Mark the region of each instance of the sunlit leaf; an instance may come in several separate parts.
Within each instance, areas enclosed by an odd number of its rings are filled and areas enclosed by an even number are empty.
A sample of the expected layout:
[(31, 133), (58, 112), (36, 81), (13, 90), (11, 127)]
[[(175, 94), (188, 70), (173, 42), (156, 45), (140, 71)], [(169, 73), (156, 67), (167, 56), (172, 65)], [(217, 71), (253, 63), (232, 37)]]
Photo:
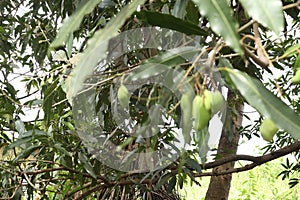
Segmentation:
[(295, 44), (297, 45), (294, 45), (288, 48), (282, 56), (279, 57), (281, 58), (290, 57), (296, 54), (300, 54), (300, 44)]
[(232, 16), (232, 11), (228, 4), (228, 2), (223, 0), (193, 0), (193, 1), (198, 7), (201, 14), (202, 15), (208, 18), (211, 27), (214, 32), (221, 35), (228, 44), (237, 52), (241, 54), (243, 54), (240, 44), (239, 40), (238, 29), (238, 25)]
[(107, 24), (104, 29), (97, 30), (94, 35), (88, 42), (88, 46), (81, 58), (78, 64), (67, 79), (66, 82), (67, 97), (70, 102), (72, 102), (72, 98), (83, 88), (83, 84), (88, 75), (92, 74), (97, 63), (101, 59), (105, 57), (109, 39), (110, 39), (117, 35), (120, 27), (123, 25), (127, 18), (131, 16), (133, 12), (135, 12), (138, 6), (144, 3), (147, 0), (135, 0), (130, 3), (123, 8), (121, 10), (116, 17), (111, 19)]
[(296, 60), (293, 67), (294, 67), (295, 71), (297, 69), (300, 69), (300, 55), (299, 55)]
[(79, 29), (81, 23), (85, 15), (86, 15), (92, 12), (94, 9), (102, 0), (93, 0), (91, 1), (84, 1), (85, 3), (80, 5), (74, 13), (64, 22), (57, 35), (55, 40), (51, 43), (50, 47), (55, 48), (64, 45), (65, 41), (66, 43), (72, 33), (78, 29)]
[(284, 20), (282, 8), (282, 4), (281, 0), (258, 0), (254, 1), (244, 0), (239, 1), (241, 2), (244, 8), (252, 18), (260, 23), (266, 27), (271, 28), (269, 29), (273, 30), (278, 36), (281, 30), (282, 32), (284, 25)]
[(26, 132), (26, 130), (24, 122), (20, 120), (16, 120), (15, 125), (16, 129), (20, 135), (21, 135)]
[(60, 50), (56, 51), (54, 54), (53, 52), (52, 59), (54, 61), (58, 61), (67, 62), (68, 59), (67, 58), (66, 52), (63, 50)]
[(260, 81), (247, 75), (247, 74), (235, 69), (226, 68), (225, 70), (227, 71), (230, 78), (234, 83), (237, 88), (245, 98), (249, 104), (258, 110), (264, 117), (272, 120), (277, 126), (291, 134), (295, 139), (300, 139), (300, 116), (289, 107), (286, 104), (267, 89), (264, 86)]

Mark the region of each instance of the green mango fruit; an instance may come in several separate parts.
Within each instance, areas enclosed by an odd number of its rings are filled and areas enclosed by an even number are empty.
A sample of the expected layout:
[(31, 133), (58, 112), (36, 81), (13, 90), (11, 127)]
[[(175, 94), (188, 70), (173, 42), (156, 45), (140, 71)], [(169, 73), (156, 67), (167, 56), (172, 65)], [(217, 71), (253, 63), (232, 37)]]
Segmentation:
[(271, 142), (275, 134), (278, 130), (278, 128), (274, 122), (270, 119), (264, 119), (261, 124), (260, 129), (261, 134), (263, 139), (269, 142)]
[(211, 102), (212, 106), (211, 107), (211, 112), (213, 116), (215, 114), (222, 109), (224, 102), (224, 98), (220, 91), (217, 90), (215, 91), (211, 94)]
[(129, 104), (130, 98), (129, 93), (126, 87), (122, 84), (121, 84), (120, 88), (118, 90), (117, 96), (120, 103), (121, 107), (126, 108), (130, 105)]
[(203, 100), (202, 96), (198, 95), (194, 97), (192, 105), (192, 115), (195, 120), (198, 120), (199, 116), (200, 105), (203, 104)]
[(208, 123), (211, 117), (210, 112), (205, 106), (205, 101), (203, 97), (198, 95), (194, 98), (192, 105), (193, 105), (193, 109), (192, 113), (194, 120), (194, 129), (199, 131), (200, 130), (201, 130), (208, 125)]
[(296, 72), (296, 73), (292, 79), (291, 78), (292, 83), (300, 83), (300, 70), (299, 68)]
[(196, 125), (196, 130), (201, 130), (207, 126), (209, 121), (210, 121), (211, 115), (209, 111), (203, 106), (201, 106), (199, 112), (200, 116), (197, 124)]
[(212, 101), (210, 100), (212, 100), (211, 96), (212, 98), (211, 92), (209, 90), (205, 89), (203, 93), (204, 103), (205, 108), (210, 112), (212, 107)]

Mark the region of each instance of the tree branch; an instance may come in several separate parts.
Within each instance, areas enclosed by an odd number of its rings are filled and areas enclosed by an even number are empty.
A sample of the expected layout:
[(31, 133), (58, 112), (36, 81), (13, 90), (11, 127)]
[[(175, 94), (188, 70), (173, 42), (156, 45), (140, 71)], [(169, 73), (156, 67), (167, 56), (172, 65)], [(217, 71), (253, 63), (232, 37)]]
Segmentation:
[[(28, 175), (34, 175), (42, 173), (57, 171), (59, 171), (63, 170), (72, 172), (77, 174), (81, 174), (85, 176), (85, 177), (92, 178), (93, 178), (90, 174), (86, 173), (83, 173), (79, 171), (69, 168), (62, 166), (60, 166), (56, 168), (51, 168), (40, 170), (28, 172), (23, 172), (21, 173), (26, 173)], [(99, 176), (98, 174), (97, 179), (98, 179), (102, 180), (105, 184), (110, 185), (110, 182), (103, 176)]]
[[(228, 157), (222, 158), (206, 164), (200, 165), (201, 168), (205, 170), (214, 168), (222, 165), (227, 163), (242, 160), (250, 161), (253, 163), (243, 166), (245, 167), (234, 168), (230, 170), (222, 171), (215, 170), (214, 172), (192, 173), (194, 177), (213, 176), (217, 176), (240, 172), (250, 170), (258, 166), (273, 160), (291, 153), (300, 150), (300, 141), (297, 142), (265, 155), (261, 156), (239, 155), (235, 155)], [(119, 185), (119, 186), (132, 185), (137, 183), (142, 184), (153, 184), (157, 182), (160, 178), (159, 176), (154, 178), (148, 179), (142, 180), (144, 179), (137, 179), (133, 178), (110, 182), (103, 176), (97, 176), (97, 179), (102, 181), (97, 181), (98, 185), (96, 187), (92, 188), (81, 195), (83, 197), (87, 194), (93, 193), (96, 189), (107, 188)], [(81, 172), (73, 169), (67, 168), (63, 166), (58, 166), (60, 167), (28, 172), (22, 172), (28, 175), (34, 175), (47, 172), (64, 170), (69, 171), (75, 173), (81, 173)], [(173, 166), (168, 169), (172, 170), (170, 172), (171, 175), (176, 175), (179, 171), (177, 166)], [(136, 175), (135, 173), (131, 173), (122, 175), (123, 178), (127, 177), (132, 177)], [(86, 173), (82, 174), (87, 177), (92, 178), (92, 176)], [(185, 166), (192, 171), (195, 170), (189, 166)], [(90, 185), (86, 185), (89, 187)]]
[(215, 161), (204, 165), (205, 166), (201, 166), (206, 169), (210, 169), (232, 161), (245, 160), (251, 161), (254, 162), (243, 167), (235, 168), (231, 170), (222, 171), (210, 172), (200, 173), (196, 173), (192, 174), (196, 177), (209, 176), (216, 176), (245, 171), (252, 169), (258, 166), (273, 160), (291, 153), (300, 150), (300, 141), (299, 141), (278, 150), (262, 156), (256, 156), (258, 157), (246, 155), (236, 155), (218, 160)]

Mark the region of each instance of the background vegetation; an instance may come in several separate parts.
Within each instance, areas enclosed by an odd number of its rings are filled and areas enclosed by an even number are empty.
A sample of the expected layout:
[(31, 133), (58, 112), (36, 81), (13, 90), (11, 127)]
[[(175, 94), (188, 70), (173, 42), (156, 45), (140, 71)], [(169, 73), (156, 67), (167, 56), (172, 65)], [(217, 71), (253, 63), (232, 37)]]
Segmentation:
[[(248, 171), (249, 178), (240, 178), (245, 182), (238, 184), (250, 187), (241, 189), (240, 198), (252, 198), (269, 194), (282, 195), (279, 186), (283, 177), (290, 187), (299, 188), (300, 152), (300, 105), (299, 90), (300, 75), (299, 0), (259, 0), (255, 1), (237, 0), (76, 0), (69, 1), (60, 0), (0, 0), (0, 151), (0, 199), (178, 199), (177, 188), (182, 188), (184, 183), (190, 179), (196, 184), (202, 184), (198, 177), (211, 177), (205, 199), (228, 199), (236, 196), (229, 196), (231, 179), (245, 174), (234, 174)], [(186, 151), (172, 147), (180, 157), (166, 167), (145, 172), (116, 169), (97, 157), (113, 151), (119, 157), (118, 151), (100, 147), (101, 138), (96, 137), (99, 132), (115, 145), (127, 152), (140, 153), (159, 151), (165, 145), (177, 141), (176, 133), (182, 132), (185, 141), (192, 147)], [(128, 34), (129, 38), (159, 41), (154, 36), (161, 35), (172, 42), (176, 31), (185, 39), (180, 42), (162, 43), (155, 48), (139, 48), (135, 43), (127, 44), (127, 39), (115, 37), (126, 31), (145, 27), (156, 27), (157, 34)], [(259, 156), (236, 154), (239, 138), (261, 137), (261, 132), (267, 133), (268, 143)], [(213, 92), (223, 91), (222, 100), (226, 100), (226, 106), (218, 106), (217, 111), (202, 105), (192, 116), (191, 107), (195, 95), (203, 97), (206, 90)], [(208, 132), (209, 120), (215, 114), (224, 121), (218, 148), (209, 149), (207, 141), (212, 134)], [(149, 84), (133, 89), (130, 84), (139, 85), (139, 80), (158, 76), (168, 77), (172, 91), (159, 84)], [(128, 126), (120, 126), (111, 113), (127, 113), (138, 127), (136, 132), (127, 130)], [(246, 103), (258, 110), (259, 118), (249, 125), (243, 127), (242, 118), (252, 118), (243, 108)], [(121, 107), (117, 92), (122, 84), (134, 95)], [(279, 131), (259, 131), (264, 119), (270, 119)], [(154, 127), (157, 134), (143, 140), (131, 133), (149, 134), (149, 127)], [(87, 93), (81, 96), (86, 85), (92, 86), (95, 96), (87, 100)], [(293, 159), (283, 161), (282, 169), (278, 162), (269, 162), (289, 154)], [(270, 174), (269, 178), (274, 180), (280, 170), (280, 178), (267, 186), (265, 175)], [(206, 154), (210, 149), (214, 156), (213, 162), (207, 162)], [(163, 116), (171, 119), (172, 124), (159, 119)], [(256, 179), (252, 175), (264, 170), (263, 174)], [(159, 104), (165, 111), (151, 109)], [(107, 62), (99, 62), (106, 57), (115, 58)], [(175, 76), (166, 76), (174, 71), (182, 72)], [(129, 48), (127, 53), (119, 55), (123, 48)], [(161, 160), (168, 159), (167, 155), (158, 155)], [(293, 189), (284, 195), (293, 197)], [(122, 167), (131, 166), (131, 162), (125, 163)], [(234, 162), (240, 162), (243, 166), (236, 166)], [(261, 191), (269, 186), (269, 192)], [(95, 74), (99, 81), (93, 82)], [(97, 115), (97, 121), (90, 117)], [(122, 157), (113, 161), (122, 161)], [(19, 82), (24, 83), (20, 89)], [(246, 165), (242, 161), (251, 162)]]
[[(287, 200), (300, 199), (299, 190), (299, 185), (292, 188), (289, 187), (288, 180), (282, 180), (278, 175), (283, 169), (280, 164), (285, 160), (282, 159), (277, 159), (256, 168), (250, 171), (233, 174), (232, 184), (229, 196), (229, 199), (239, 200), (254, 199), (261, 200), (266, 199)], [(186, 200), (201, 199), (205, 199), (205, 195), (209, 184), (209, 177), (201, 178), (201, 187), (194, 184), (191, 186), (189, 182), (186, 184), (182, 190), (179, 190), (179, 192)], [(299, 173), (297, 173), (293, 176), (299, 177)]]

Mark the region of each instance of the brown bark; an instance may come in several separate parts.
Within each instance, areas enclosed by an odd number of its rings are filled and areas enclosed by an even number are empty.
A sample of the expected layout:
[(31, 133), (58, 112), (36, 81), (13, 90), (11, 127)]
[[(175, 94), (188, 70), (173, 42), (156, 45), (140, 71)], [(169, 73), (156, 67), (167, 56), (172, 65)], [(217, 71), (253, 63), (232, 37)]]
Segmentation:
[[(243, 104), (241, 99), (236, 96), (232, 91), (229, 91), (227, 100), (228, 104), (226, 119), (223, 128), (217, 151), (218, 157), (224, 158), (229, 157), (236, 154), (239, 138), (240, 137), (238, 129), (241, 125), (242, 121), (242, 116), (241, 112), (243, 111)], [(216, 200), (214, 199), (222, 200), (227, 200), (228, 198), (231, 184), (232, 174), (225, 174), (227, 175), (212, 176), (210, 182), (209, 187), (207, 191), (205, 199), (208, 200)], [(230, 162), (214, 168), (213, 167), (213, 172), (232, 170), (234, 167), (234, 162)]]

